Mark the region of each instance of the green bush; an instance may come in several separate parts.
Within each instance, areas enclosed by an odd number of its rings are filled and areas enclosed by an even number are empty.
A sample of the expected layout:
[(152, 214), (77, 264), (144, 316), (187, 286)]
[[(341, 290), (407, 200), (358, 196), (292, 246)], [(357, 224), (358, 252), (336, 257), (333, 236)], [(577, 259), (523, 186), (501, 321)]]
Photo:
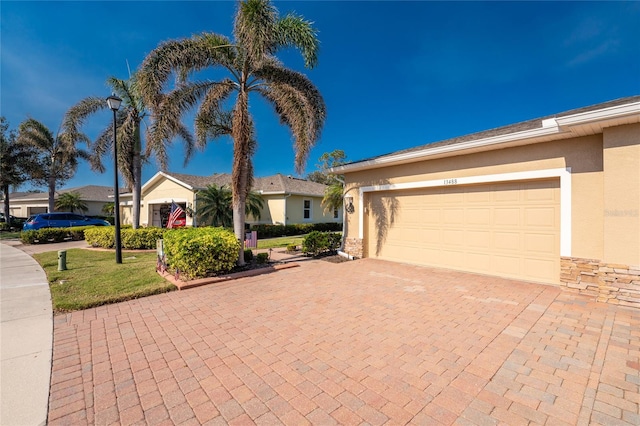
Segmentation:
[(254, 259), (253, 252), (251, 249), (245, 249), (244, 252), (244, 261), (246, 262), (250, 262)]
[(0, 231), (9, 231), (12, 227), (8, 223), (4, 222), (0, 222)]
[[(120, 242), (123, 248), (129, 250), (135, 250), (156, 249), (156, 241), (161, 240), (166, 229), (153, 227), (134, 229), (128, 226), (120, 229)], [(98, 226), (85, 230), (84, 236), (88, 244), (94, 247), (111, 248), (115, 248), (116, 230), (114, 226)]]
[(316, 224), (303, 224), (281, 225), (268, 225), (270, 224), (254, 225), (250, 227), (251, 231), (257, 231), (259, 239), (273, 238), (276, 237), (301, 235), (316, 231), (328, 232), (333, 231), (342, 231), (342, 223), (318, 223)]
[(318, 231), (313, 231), (304, 238), (302, 245), (302, 249), (305, 254), (310, 254), (314, 256), (317, 256), (322, 253), (329, 251), (334, 251), (339, 248), (341, 240), (341, 234), (337, 233), (322, 232)]
[(269, 256), (269, 254), (264, 252), (262, 253), (258, 253), (256, 257), (256, 260), (258, 264), (263, 264), (267, 263)]
[(29, 230), (25, 231), (22, 231), (20, 234), (21, 241), (25, 244), (32, 244), (36, 243), (36, 240), (38, 240), (38, 230)]
[(145, 228), (139, 228), (134, 230), (133, 228), (121, 229), (121, 240), (123, 248), (128, 249), (155, 249), (157, 240), (162, 239), (165, 230), (163, 228), (155, 227), (149, 227)]
[(289, 252), (295, 252), (297, 249), (297, 245), (295, 244), (289, 244), (288, 246), (287, 244), (286, 251)]
[(115, 227), (95, 227), (90, 229), (85, 230), (84, 234), (86, 242), (93, 247), (110, 248), (114, 248), (115, 244)]
[(222, 228), (205, 227), (207, 228), (185, 228), (166, 231), (164, 235), (164, 246), (169, 267), (180, 272), (190, 278), (199, 278), (222, 272), (226, 272), (232, 269), (237, 261), (240, 247), (234, 234)]
[(76, 241), (83, 240), (85, 239), (84, 232), (88, 229), (95, 228), (95, 226), (91, 225), (87, 226), (81, 226), (66, 228), (67, 229), (72, 240)]

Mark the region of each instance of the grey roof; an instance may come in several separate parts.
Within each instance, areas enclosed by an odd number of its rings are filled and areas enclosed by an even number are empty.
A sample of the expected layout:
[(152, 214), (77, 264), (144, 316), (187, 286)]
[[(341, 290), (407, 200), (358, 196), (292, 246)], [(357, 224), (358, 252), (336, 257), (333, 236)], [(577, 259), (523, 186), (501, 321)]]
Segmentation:
[[(276, 174), (271, 176), (254, 178), (253, 190), (265, 193), (288, 193), (302, 195), (323, 196), (325, 191), (326, 185), (321, 184), (303, 179), (290, 176), (285, 176), (281, 174)], [(230, 185), (231, 181), (231, 174), (215, 174), (211, 176), (199, 176), (167, 172), (166, 174), (192, 187), (196, 190), (205, 189), (207, 185), (214, 184), (218, 186)]]
[[(113, 201), (113, 187), (93, 185), (84, 186), (61, 189), (56, 191), (56, 199), (58, 195), (65, 193), (74, 192), (78, 192), (84, 201), (91, 201), (108, 202)], [(31, 200), (48, 200), (48, 192), (33, 193), (21, 192), (17, 192), (10, 195), (11, 202), (16, 202)], [(119, 193), (124, 193), (125, 189), (121, 188)]]
[(388, 153), (348, 163), (344, 165), (357, 164), (361, 162), (369, 161), (393, 154), (410, 153), (408, 152), (419, 151), (426, 148), (433, 148), (452, 145), (470, 141), (515, 133), (517, 132), (541, 128), (543, 120), (592, 111), (617, 106), (640, 101), (640, 95), (636, 95), (567, 111), (518, 123), (487, 130), (430, 143), (402, 150), (395, 151)]

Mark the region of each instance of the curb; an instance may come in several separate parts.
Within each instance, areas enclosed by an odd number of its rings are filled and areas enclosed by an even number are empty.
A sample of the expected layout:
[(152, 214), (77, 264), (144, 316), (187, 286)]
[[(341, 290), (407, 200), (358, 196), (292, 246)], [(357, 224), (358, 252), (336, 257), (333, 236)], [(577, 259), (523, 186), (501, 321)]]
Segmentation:
[(251, 277), (275, 272), (281, 270), (292, 268), (301, 266), (297, 263), (285, 263), (272, 266), (229, 274), (228, 275), (209, 278), (205, 278), (187, 281), (176, 279), (175, 276), (167, 272), (163, 272), (157, 271), (163, 278), (176, 286), (180, 290), (184, 290), (205, 285), (229, 281), (241, 278)]

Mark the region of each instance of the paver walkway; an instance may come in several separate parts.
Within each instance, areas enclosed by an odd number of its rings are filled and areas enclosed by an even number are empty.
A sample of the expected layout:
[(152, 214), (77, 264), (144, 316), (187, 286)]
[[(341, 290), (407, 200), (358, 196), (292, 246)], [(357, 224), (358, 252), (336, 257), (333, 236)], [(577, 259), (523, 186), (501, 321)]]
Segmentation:
[(304, 262), (301, 267), (222, 284), (175, 292), (54, 317), (54, 354), (49, 417), (50, 424), (295, 424), (511, 424), (640, 424), (638, 412), (640, 377), (640, 310), (590, 302), (588, 298), (547, 286), (365, 259), (341, 264), (318, 261)]

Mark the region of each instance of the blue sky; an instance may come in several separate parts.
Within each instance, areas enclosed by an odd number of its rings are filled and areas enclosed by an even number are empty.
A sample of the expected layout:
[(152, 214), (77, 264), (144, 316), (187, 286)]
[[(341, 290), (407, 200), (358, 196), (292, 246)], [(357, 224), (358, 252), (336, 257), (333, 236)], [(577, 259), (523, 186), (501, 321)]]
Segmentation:
[[(280, 57), (289, 67), (305, 72), (320, 89), (327, 105), (327, 118), (322, 138), (310, 154), (306, 174), (314, 170), (319, 155), (339, 148), (345, 151), (349, 160), (358, 160), (432, 142), (640, 93), (640, 2), (547, 2), (275, 1), (281, 14), (295, 12), (316, 23), (321, 43), (319, 63), (314, 70), (305, 70), (296, 51), (284, 51)], [(128, 78), (127, 62), (134, 70), (160, 42), (207, 31), (230, 35), (236, 3), (227, 1), (12, 2), (3, 0), (0, 4), (0, 112), (15, 129), (27, 116), (41, 121), (56, 131), (66, 110), (85, 96), (109, 96), (105, 81), (110, 76)], [(294, 174), (292, 141), (288, 129), (280, 124), (273, 111), (256, 96), (249, 101), (257, 126), (258, 150), (254, 158), (256, 177), (279, 173)], [(182, 143), (176, 140), (171, 149), (170, 171), (202, 175), (231, 171), (232, 150), (230, 140), (213, 141), (184, 167)], [(65, 188), (90, 184), (113, 185), (112, 167), (103, 174), (93, 173), (84, 162)], [(111, 122), (110, 111), (92, 118), (85, 129), (91, 137)], [(153, 158), (144, 168), (144, 181), (159, 170)]]

